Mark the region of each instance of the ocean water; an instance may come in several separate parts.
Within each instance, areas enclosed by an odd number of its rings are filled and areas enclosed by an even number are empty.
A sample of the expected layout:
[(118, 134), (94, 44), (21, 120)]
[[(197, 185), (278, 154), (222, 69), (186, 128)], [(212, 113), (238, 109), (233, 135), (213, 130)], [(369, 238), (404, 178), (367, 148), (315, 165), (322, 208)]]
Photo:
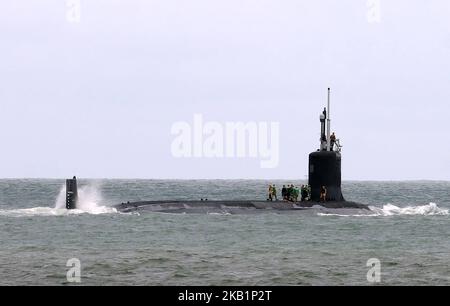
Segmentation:
[[(199, 214), (137, 213), (120, 213), (110, 206), (126, 201), (176, 199), (182, 200), (215, 199), (264, 199), (268, 183), (276, 183), (279, 191), (284, 183), (303, 184), (303, 181), (226, 180), (79, 180), (81, 208), (73, 211), (64, 210), (64, 180), (27, 179), (23, 180), (0, 180), (0, 285), (73, 285), (66, 278), (68, 259), (79, 258), (81, 265), (81, 285), (372, 285), (450, 285), (450, 182), (423, 181), (405, 182), (343, 182), (343, 192), (346, 199), (371, 205), (371, 212), (314, 208), (304, 211), (284, 212), (270, 211), (242, 214), (230, 214), (217, 211)], [(379, 259), (381, 266), (380, 284), (367, 281), (367, 261), (371, 258)]]

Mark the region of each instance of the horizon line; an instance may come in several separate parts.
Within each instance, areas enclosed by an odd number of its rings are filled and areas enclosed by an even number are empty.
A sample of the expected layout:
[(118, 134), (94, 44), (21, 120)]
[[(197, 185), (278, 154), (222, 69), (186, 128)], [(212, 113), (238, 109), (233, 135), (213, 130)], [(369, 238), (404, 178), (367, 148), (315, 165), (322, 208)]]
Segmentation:
[[(306, 181), (309, 179), (305, 178), (170, 178), (166, 177), (160, 178), (127, 177), (78, 177), (77, 175), (77, 179), (86, 180), (171, 180), (186, 181), (199, 180), (203, 181), (212, 180), (244, 180), (267, 181), (274, 180), (278, 181), (283, 180)], [(421, 181), (438, 182), (450, 182), (450, 179), (430, 179), (424, 178), (426, 179), (342, 179), (342, 182), (350, 182), (354, 181), (361, 182), (417, 182)], [(64, 180), (72, 177), (4, 177), (0, 179), (1, 180)]]

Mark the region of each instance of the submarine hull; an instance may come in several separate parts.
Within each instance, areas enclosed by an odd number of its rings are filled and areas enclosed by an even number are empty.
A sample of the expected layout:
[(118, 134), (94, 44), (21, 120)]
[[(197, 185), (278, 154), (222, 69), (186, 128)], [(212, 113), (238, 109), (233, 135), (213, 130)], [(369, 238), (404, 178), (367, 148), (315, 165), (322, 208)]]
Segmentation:
[(228, 212), (238, 211), (241, 212), (244, 210), (268, 211), (282, 211), (305, 210), (317, 205), (326, 208), (336, 209), (339, 208), (348, 208), (370, 210), (368, 206), (360, 203), (345, 201), (331, 201), (322, 203), (311, 201), (300, 202), (270, 201), (222, 201), (219, 200), (215, 201), (143, 201), (128, 203), (123, 203), (115, 206), (116, 209), (121, 212), (133, 212), (138, 211), (179, 213), (196, 212), (208, 212), (208, 210), (224, 210)]

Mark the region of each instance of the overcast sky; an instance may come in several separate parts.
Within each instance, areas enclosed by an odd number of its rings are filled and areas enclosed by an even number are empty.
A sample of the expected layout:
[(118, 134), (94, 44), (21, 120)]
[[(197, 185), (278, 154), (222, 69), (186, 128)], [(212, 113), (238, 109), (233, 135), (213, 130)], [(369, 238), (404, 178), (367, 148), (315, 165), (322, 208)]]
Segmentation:
[[(31, 177), (142, 178), (306, 178), (308, 154), (319, 147), (319, 114), (326, 102), (326, 87), (332, 87), (332, 128), (343, 143), (342, 172), (344, 180), (450, 179), (450, 130), (449, 126), (450, 98), (450, 1), (380, 0), (380, 22), (368, 18), (369, 8), (365, 0), (304, 1), (226, 0), (122, 0), (81, 0), (81, 19), (77, 22), (67, 16), (66, 2), (61, 0), (9, 0), (0, 2), (0, 133), (1, 139), (0, 178)], [(178, 121), (192, 122), (195, 113), (202, 114), (204, 121), (280, 122), (280, 158), (278, 168), (260, 169), (260, 160), (253, 158), (174, 158), (171, 153), (171, 125)]]

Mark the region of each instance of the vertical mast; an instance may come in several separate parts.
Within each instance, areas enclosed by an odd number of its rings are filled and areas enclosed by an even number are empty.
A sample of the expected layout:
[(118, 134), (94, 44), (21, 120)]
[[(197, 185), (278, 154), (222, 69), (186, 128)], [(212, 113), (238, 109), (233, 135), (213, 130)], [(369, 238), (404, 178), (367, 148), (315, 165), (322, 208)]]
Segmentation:
[(327, 113), (327, 138), (326, 136), (327, 144), (327, 151), (330, 151), (331, 148), (330, 143), (330, 88), (328, 88), (328, 96)]

